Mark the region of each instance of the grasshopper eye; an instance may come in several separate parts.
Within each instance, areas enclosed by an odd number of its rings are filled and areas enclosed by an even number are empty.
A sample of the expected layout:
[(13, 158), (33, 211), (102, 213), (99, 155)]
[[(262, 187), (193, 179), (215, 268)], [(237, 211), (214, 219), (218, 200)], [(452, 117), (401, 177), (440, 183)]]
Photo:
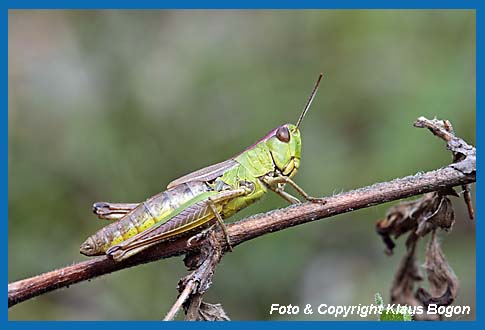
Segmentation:
[(290, 141), (290, 134), (288, 128), (285, 126), (279, 127), (276, 133), (276, 137), (282, 142), (284, 142), (286, 143)]

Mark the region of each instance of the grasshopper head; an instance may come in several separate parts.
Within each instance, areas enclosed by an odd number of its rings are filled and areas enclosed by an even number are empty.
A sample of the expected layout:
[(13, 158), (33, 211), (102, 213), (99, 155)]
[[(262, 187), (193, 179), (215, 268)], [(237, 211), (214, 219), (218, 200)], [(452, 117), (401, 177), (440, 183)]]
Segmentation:
[(324, 74), (320, 74), (307, 102), (296, 124), (285, 124), (278, 127), (269, 133), (265, 141), (270, 151), (276, 167), (283, 175), (291, 177), (295, 175), (300, 165), (301, 151), (301, 139), (299, 127), (309, 108), (316, 94), (320, 82)]
[(276, 167), (283, 175), (291, 177), (295, 175), (300, 165), (301, 151), (301, 138), (299, 129), (294, 124), (284, 124), (273, 130), (273, 135), (267, 139), (266, 143), (270, 151)]

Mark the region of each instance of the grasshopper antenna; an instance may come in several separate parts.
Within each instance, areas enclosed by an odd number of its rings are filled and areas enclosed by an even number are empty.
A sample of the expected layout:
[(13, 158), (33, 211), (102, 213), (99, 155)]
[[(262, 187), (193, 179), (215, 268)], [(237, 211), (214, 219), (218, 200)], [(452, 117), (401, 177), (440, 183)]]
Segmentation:
[(319, 85), (320, 82), (323, 77), (323, 75), (321, 72), (320, 74), (309, 98), (298, 120), (296, 124), (296, 129), (298, 129), (303, 119), (310, 107), (318, 89)]

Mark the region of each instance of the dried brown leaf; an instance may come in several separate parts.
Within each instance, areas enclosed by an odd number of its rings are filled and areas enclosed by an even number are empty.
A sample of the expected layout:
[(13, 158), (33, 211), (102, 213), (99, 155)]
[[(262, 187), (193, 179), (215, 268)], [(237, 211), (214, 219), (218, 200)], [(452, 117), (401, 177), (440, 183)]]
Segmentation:
[(201, 302), (198, 312), (199, 313), (198, 318), (198, 320), (203, 321), (230, 321), (230, 319), (225, 312), (221, 304), (212, 304), (204, 302)]
[(419, 300), (426, 306), (432, 303), (442, 306), (448, 306), (454, 301), (458, 293), (459, 285), (458, 279), (453, 270), (447, 261), (439, 243), (436, 233), (434, 231), (426, 250), (426, 261), (425, 266), (430, 287), (430, 292), (429, 292), (422, 288), (419, 289), (416, 295)]
[(412, 201), (403, 202), (390, 208), (385, 218), (377, 222), (376, 229), (383, 239), (387, 249), (386, 253), (391, 254), (395, 244), (391, 238), (392, 235), (395, 239), (403, 234), (411, 231), (415, 232), (418, 236), (423, 236), (438, 228), (449, 230), (455, 222), (452, 204), (447, 195), (457, 195), (453, 188), (445, 191), (427, 193), (420, 198)]
[(395, 303), (412, 306), (420, 305), (420, 302), (415, 298), (414, 291), (414, 283), (422, 280), (416, 256), (416, 246), (419, 238), (415, 233), (411, 233), (406, 241), (407, 249), (406, 253), (402, 258), (394, 279), (391, 290), (391, 303)]
[(430, 207), (422, 213), (421, 217), (418, 218), (418, 227), (415, 232), (420, 236), (423, 236), (439, 228), (447, 231), (451, 229), (455, 221), (454, 212), (452, 204), (449, 198), (445, 196), (440, 193), (433, 193), (432, 199), (430, 203)]

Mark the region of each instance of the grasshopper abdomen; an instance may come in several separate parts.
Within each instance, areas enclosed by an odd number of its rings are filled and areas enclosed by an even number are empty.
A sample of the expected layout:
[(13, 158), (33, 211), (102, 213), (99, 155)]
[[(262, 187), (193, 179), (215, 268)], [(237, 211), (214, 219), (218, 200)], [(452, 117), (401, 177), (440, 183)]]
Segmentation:
[(81, 253), (91, 256), (104, 254), (108, 248), (132, 237), (144, 231), (160, 221), (164, 221), (167, 216), (183, 204), (204, 192), (212, 190), (205, 182), (186, 182), (158, 194), (141, 203), (135, 208), (118, 221), (112, 223), (104, 227), (86, 240), (81, 247)]

